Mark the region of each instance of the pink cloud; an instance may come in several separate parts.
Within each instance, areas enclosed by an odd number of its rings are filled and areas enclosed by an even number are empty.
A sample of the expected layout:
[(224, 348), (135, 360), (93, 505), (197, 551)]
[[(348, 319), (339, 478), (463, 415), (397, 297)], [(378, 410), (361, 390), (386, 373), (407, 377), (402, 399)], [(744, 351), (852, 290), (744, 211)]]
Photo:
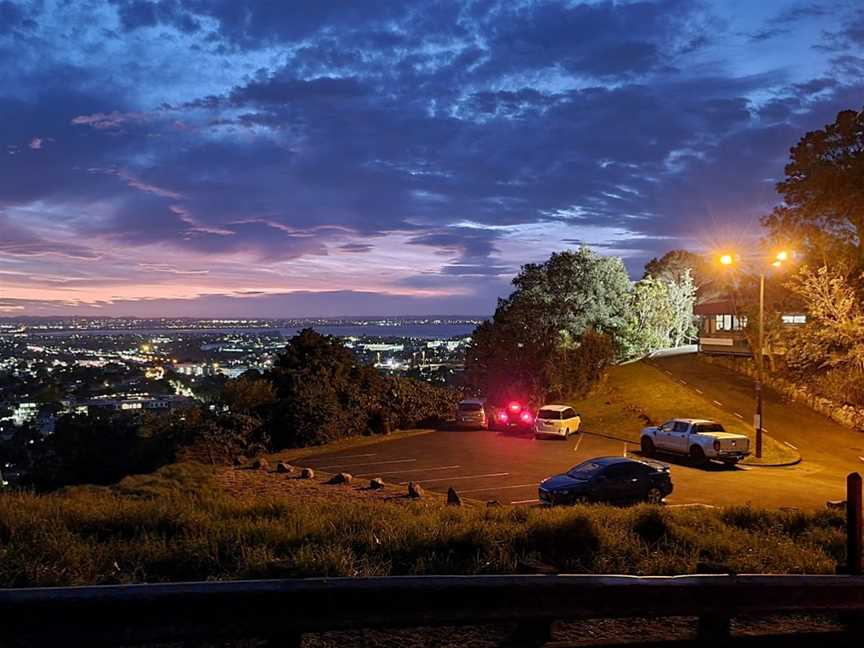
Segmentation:
[(124, 125), (130, 123), (139, 124), (148, 121), (150, 118), (147, 114), (130, 112), (131, 113), (121, 113), (117, 111), (113, 111), (109, 113), (95, 113), (88, 115), (82, 115), (74, 117), (71, 121), (72, 124), (79, 125), (87, 125), (100, 130), (107, 130), (119, 128)]

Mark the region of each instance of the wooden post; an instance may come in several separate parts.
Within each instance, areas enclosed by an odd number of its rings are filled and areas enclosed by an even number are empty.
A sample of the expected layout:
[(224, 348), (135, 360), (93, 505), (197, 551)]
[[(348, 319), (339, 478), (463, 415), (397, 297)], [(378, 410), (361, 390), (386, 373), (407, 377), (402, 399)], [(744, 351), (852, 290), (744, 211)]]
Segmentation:
[(862, 478), (860, 473), (850, 473), (847, 478), (847, 575), (862, 575)]

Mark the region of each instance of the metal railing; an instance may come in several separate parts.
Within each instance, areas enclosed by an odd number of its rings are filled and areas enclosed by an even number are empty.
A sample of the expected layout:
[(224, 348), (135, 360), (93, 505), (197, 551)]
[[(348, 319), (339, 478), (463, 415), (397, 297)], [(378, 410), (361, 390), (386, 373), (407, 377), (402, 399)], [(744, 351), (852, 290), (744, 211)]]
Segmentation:
[(171, 641), (273, 638), (283, 645), (299, 645), (302, 633), (363, 628), (392, 628), (444, 625), (516, 624), (520, 645), (541, 645), (549, 636), (552, 621), (576, 619), (689, 616), (698, 618), (698, 636), (703, 640), (726, 640), (731, 619), (741, 615), (842, 612), (864, 615), (864, 576), (734, 575), (704, 575), (669, 577), (574, 575), (525, 575), (521, 576), (440, 576), (240, 581), (0, 590), (0, 643), (41, 646), (100, 645), (130, 645)]

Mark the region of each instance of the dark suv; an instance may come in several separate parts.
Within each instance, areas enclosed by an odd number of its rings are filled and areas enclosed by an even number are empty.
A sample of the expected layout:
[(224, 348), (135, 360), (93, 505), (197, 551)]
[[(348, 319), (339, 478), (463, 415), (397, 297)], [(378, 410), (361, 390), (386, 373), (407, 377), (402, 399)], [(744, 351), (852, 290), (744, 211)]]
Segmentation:
[(668, 466), (660, 462), (648, 460), (636, 460), (623, 457), (602, 457), (588, 460), (572, 468), (565, 473), (550, 477), (542, 481), (539, 487), (539, 498), (541, 502), (549, 505), (582, 503), (599, 501), (608, 502), (621, 502), (644, 501), (659, 503), (672, 492), (673, 488)]

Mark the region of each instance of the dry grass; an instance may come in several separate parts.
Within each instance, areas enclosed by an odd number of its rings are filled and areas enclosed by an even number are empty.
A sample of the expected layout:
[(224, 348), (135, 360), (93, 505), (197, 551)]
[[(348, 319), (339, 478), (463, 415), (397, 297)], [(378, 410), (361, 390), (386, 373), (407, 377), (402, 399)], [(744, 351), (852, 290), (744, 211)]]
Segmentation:
[(310, 497), (296, 481), (277, 474), (265, 477), (285, 480), (285, 494), (228, 494), (211, 468), (191, 463), (165, 467), (153, 475), (128, 478), (110, 488), (80, 487), (49, 495), (10, 493), (0, 495), (0, 586), (35, 586), (245, 578), (349, 575), (513, 573), (526, 561), (539, 560), (563, 571), (593, 573), (672, 574), (693, 572), (701, 561), (725, 563), (738, 572), (832, 573), (843, 552), (843, 518), (835, 512), (806, 513), (731, 509), (665, 509), (645, 505), (629, 508), (590, 506), (565, 509), (446, 507), (438, 497), (412, 502), (381, 494), (382, 501), (353, 497), (354, 486), (315, 486), (348, 495), (341, 497)]

